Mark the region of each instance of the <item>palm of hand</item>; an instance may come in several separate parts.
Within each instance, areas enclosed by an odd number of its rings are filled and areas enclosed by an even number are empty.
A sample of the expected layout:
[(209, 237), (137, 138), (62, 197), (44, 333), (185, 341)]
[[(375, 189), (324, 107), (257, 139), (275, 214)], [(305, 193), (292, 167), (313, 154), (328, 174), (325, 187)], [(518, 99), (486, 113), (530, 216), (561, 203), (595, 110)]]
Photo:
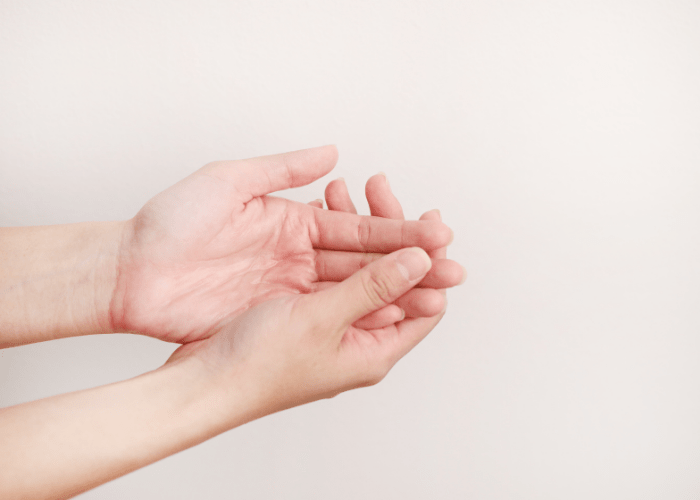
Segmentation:
[[(342, 309), (348, 304), (362, 301), (337, 301), (322, 293), (292, 296), (263, 303), (239, 316), (204, 342), (191, 343), (177, 349), (168, 362), (174, 362), (194, 355), (219, 370), (223, 380), (227, 380), (226, 374), (233, 375), (239, 386), (246, 387), (254, 399), (269, 413), (324, 397), (330, 397), (346, 390), (376, 383), (382, 379), (394, 363), (420, 341), (440, 320), (445, 310), (431, 317), (409, 318), (391, 321), (382, 326), (358, 327), (343, 318)], [(368, 180), (368, 200), (372, 211), (385, 217), (404, 218), (400, 205), (390, 192), (387, 183), (376, 178)], [(348, 211), (354, 209), (342, 183), (334, 183), (326, 190), (326, 198), (330, 210)], [(422, 215), (421, 220), (440, 220), (440, 215), (433, 211)], [(432, 252), (434, 258), (445, 259), (445, 247)], [(341, 285), (346, 293), (353, 289), (350, 281)], [(355, 298), (368, 290), (361, 287), (353, 291)], [(249, 377), (241, 384), (241, 376)]]
[(256, 197), (245, 204), (233, 185), (201, 173), (196, 173), (152, 199), (132, 221), (131, 228), (122, 245), (117, 289), (118, 295), (112, 311), (112, 317), (115, 329), (141, 333), (171, 342), (185, 343), (206, 338), (219, 326), (253, 305), (274, 297), (311, 291), (316, 278), (315, 254), (310, 237), (313, 209), (305, 205), (269, 196)]

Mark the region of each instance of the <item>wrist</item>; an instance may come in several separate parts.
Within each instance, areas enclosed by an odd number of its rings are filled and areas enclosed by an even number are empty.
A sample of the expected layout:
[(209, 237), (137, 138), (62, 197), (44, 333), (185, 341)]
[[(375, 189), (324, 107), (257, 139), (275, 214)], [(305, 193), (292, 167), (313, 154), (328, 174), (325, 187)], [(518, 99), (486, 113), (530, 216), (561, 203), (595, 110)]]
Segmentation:
[(244, 422), (245, 407), (241, 402), (236, 412), (231, 401), (222, 404), (222, 393), (215, 389), (214, 373), (198, 358), (186, 357), (134, 378), (100, 387), (60, 395), (7, 408), (0, 412), (0, 441), (3, 451), (0, 455), (0, 498), (67, 498), (200, 443)]
[[(261, 417), (268, 413), (260, 403), (251, 384), (246, 383), (245, 373), (237, 367), (232, 367), (224, 373), (219, 369), (195, 354), (179, 357), (173, 361), (172, 359), (153, 373), (161, 372), (184, 398), (192, 419), (193, 428), (198, 429), (198, 435), (194, 439), (200, 442)], [(182, 347), (186, 348), (193, 344), (187, 344)]]
[(79, 335), (103, 333), (116, 333), (112, 326), (110, 315), (110, 306), (117, 281), (119, 255), (126, 223), (122, 221), (111, 221), (107, 222), (94, 222), (71, 225), (70, 234), (63, 250), (64, 264), (73, 278), (68, 277), (67, 292), (71, 295), (69, 307), (73, 324), (66, 325), (73, 330), (73, 335)]
[(109, 306), (116, 281), (118, 255), (124, 226), (124, 222), (90, 222), (84, 223), (37, 227), (3, 228), (0, 240), (0, 253), (4, 257), (0, 270), (0, 348), (65, 337), (99, 333), (110, 333)]
[(90, 333), (118, 333), (113, 324), (111, 316), (111, 305), (116, 288), (119, 269), (119, 257), (126, 225), (125, 221), (97, 222), (89, 231), (87, 237), (93, 239), (94, 243), (87, 254), (86, 271), (90, 273), (92, 309), (91, 316), (86, 326)]

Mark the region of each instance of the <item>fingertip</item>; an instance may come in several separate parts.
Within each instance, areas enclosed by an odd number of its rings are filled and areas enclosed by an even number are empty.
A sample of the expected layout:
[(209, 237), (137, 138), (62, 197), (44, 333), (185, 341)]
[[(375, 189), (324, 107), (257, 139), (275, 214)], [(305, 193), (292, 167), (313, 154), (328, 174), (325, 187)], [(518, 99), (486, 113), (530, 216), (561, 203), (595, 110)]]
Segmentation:
[(441, 221), (441, 215), (439, 209), (433, 209), (426, 212), (420, 216), (419, 220), (422, 220), (427, 221), (425, 220)]
[(422, 242), (421, 246), (429, 250), (437, 250), (448, 246), (454, 241), (454, 232), (450, 227), (440, 221), (430, 218), (436, 216), (434, 215), (425, 214), (421, 217), (420, 221), (424, 222), (422, 236), (421, 240)]
[(463, 266), (461, 266), (463, 271), (463, 274), (461, 279), (457, 286), (464, 284), (467, 278), (467, 273), (468, 275), (466, 268)]
[(321, 199), (315, 199), (307, 204), (313, 207), (323, 209), (323, 200)]
[[(430, 304), (426, 306), (427, 312), (427, 317), (431, 317), (440, 314), (446, 310), (447, 305), (447, 301), (446, 294), (441, 293), (437, 292), (431, 300)], [(430, 313), (434, 311), (434, 314), (430, 314)]]
[(435, 234), (436, 239), (442, 242), (439, 247), (446, 247), (450, 245), (454, 240), (454, 231), (448, 226), (444, 223), (440, 221), (436, 229)]
[(352, 324), (357, 328), (368, 330), (372, 330), (384, 328), (393, 325), (397, 323), (405, 318), (405, 312), (395, 304), (390, 304), (359, 319)]
[(330, 211), (338, 211), (356, 214), (357, 212), (349, 193), (346, 181), (342, 176), (330, 182), (326, 187), (324, 194), (326, 199), (326, 203)]
[(337, 162), (339, 157), (339, 153), (337, 145), (333, 144), (326, 144), (328, 145), (321, 146), (320, 149), (325, 149), (327, 152), (329, 159), (329, 160), (333, 160), (333, 162), (334, 166)]
[(333, 193), (338, 189), (339, 189), (341, 185), (346, 187), (346, 182), (344, 178), (345, 177), (338, 177), (338, 178), (331, 180), (326, 187), (325, 194), (328, 195), (329, 193)]
[(400, 272), (408, 281), (413, 281), (421, 279), (425, 276), (432, 266), (432, 261), (426, 252), (421, 248), (417, 247), (413, 247), (399, 252), (396, 257), (396, 261)]
[(369, 178), (365, 186), (365, 193), (370, 209), (371, 215), (384, 218), (400, 220), (404, 218), (403, 210), (400, 203), (392, 191), (387, 176), (383, 171)]
[(370, 177), (365, 184), (365, 191), (366, 197), (370, 198), (377, 190), (381, 190), (382, 187), (386, 185), (386, 175), (383, 173), (379, 173)]
[(396, 301), (397, 305), (406, 311), (409, 318), (432, 317), (440, 313), (445, 307), (445, 296), (440, 290), (430, 289), (413, 289)]

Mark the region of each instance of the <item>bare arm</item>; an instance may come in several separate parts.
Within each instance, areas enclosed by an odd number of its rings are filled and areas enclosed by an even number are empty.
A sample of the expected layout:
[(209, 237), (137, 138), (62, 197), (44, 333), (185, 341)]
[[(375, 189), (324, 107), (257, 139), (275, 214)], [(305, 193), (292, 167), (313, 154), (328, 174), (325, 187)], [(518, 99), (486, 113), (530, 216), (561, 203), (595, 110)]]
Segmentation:
[(255, 418), (381, 381), (391, 367), (429, 332), (442, 317), (401, 320), (385, 327), (365, 330), (352, 325), (359, 319), (385, 307), (419, 283), (431, 267), (431, 260), (422, 249), (403, 249), (373, 262), (338, 285), (313, 293), (282, 297), (256, 305), (207, 338), (180, 347), (162, 368), (127, 381), (0, 409), (0, 498), (58, 499), (74, 495), (194, 445)]
[[(123, 222), (95, 222), (54, 226), (0, 229), (0, 348), (65, 337), (95, 333), (122, 332), (140, 333), (171, 342), (186, 343), (207, 338), (214, 330), (256, 304), (267, 299), (321, 289), (342, 280), (356, 271), (364, 255), (374, 259), (404, 246), (419, 246), (429, 251), (449, 243), (451, 229), (437, 221), (397, 221), (322, 210), (268, 195), (273, 191), (307, 184), (332, 170), (338, 157), (335, 147), (324, 147), (252, 159), (208, 164), (150, 200), (134, 218)], [(429, 275), (423, 286), (438, 288), (457, 284), (462, 270), (453, 267), (452, 272)], [(451, 269), (442, 261), (435, 271)]]
[[(428, 256), (422, 249), (402, 250), (391, 255), (374, 254), (360, 260), (345, 251), (357, 250), (352, 239), (339, 245), (337, 257), (314, 251), (328, 259), (319, 271), (311, 293), (274, 293), (270, 299), (214, 322), (200, 314), (190, 314), (205, 334), (180, 347), (165, 366), (130, 380), (98, 388), (57, 396), (0, 410), (0, 498), (67, 498), (196, 444), (253, 419), (300, 404), (378, 382), (398, 360), (432, 330), (445, 312), (443, 299), (426, 309), (424, 286), (439, 288), (453, 286), (463, 279), (462, 267), (444, 260), (444, 253)], [(145, 221), (137, 217), (124, 223), (91, 223), (49, 227), (0, 230), (0, 252), (13, 265), (0, 275), (3, 281), (0, 310), (0, 336), (4, 347), (71, 335), (113, 331), (116, 281), (125, 274), (124, 251), (128, 265), (144, 257), (123, 242), (157, 246), (153, 256), (172, 258), (168, 250), (183, 250), (180, 240), (161, 241), (164, 220), (155, 212), (149, 214), (155, 229), (138, 236), (134, 228)], [(405, 234), (412, 234), (410, 244), (435, 248), (447, 243), (444, 226), (439, 223), (406, 224), (410, 232), (397, 232), (397, 238), (405, 241)], [(169, 318), (182, 306), (163, 295), (170, 288), (158, 285), (158, 299), (167, 299), (160, 310), (142, 295), (138, 303), (148, 307), (144, 319), (159, 319), (154, 312)], [(160, 272), (132, 273), (128, 282), (140, 288), (163, 275), (163, 270), (187, 267), (167, 261)], [(355, 227), (360, 219), (319, 211), (313, 217), (328, 218), (330, 229), (337, 232), (339, 219)], [(380, 241), (399, 225), (373, 218)], [(389, 198), (383, 195), (370, 202), (374, 216), (401, 218), (392, 213), (375, 213)], [(142, 332), (166, 339), (160, 320)], [(274, 214), (280, 202), (261, 200), (259, 208)], [(192, 281), (194, 275), (175, 275), (169, 285)], [(400, 245), (389, 240), (378, 246), (387, 252)], [(192, 268), (208, 272), (206, 258)], [(412, 252), (409, 262), (397, 257)], [(412, 306), (410, 296), (423, 298)], [(189, 313), (197, 301), (188, 300)], [(199, 253), (184, 251), (190, 259)], [(341, 232), (337, 239), (345, 241), (347, 235)], [(175, 199), (186, 200), (177, 191)], [(366, 244), (377, 246), (370, 238)]]
[(225, 411), (221, 404), (224, 398), (211, 379), (212, 374), (203, 363), (194, 358), (188, 358), (129, 380), (101, 387), (52, 397), (0, 410), (0, 498), (65, 499), (196, 444), (252, 418), (244, 396), (233, 383), (227, 388), (226, 400), (231, 402)]
[(109, 307), (115, 285), (118, 249), (124, 222), (90, 222), (85, 223), (51, 226), (12, 228), (0, 228), (0, 348), (78, 335), (110, 332)]

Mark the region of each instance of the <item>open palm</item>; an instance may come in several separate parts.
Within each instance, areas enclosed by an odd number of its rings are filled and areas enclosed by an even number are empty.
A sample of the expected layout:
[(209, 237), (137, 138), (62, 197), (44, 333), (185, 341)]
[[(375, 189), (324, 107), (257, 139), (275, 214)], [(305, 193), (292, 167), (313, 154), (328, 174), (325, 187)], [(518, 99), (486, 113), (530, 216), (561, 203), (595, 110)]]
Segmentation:
[(338, 153), (333, 146), (249, 160), (209, 164), (150, 200), (129, 224), (120, 249), (117, 284), (110, 310), (114, 330), (136, 332), (172, 342), (185, 343), (205, 338), (242, 311), (270, 298), (313, 291), (327, 283), (344, 279), (366, 263), (365, 253), (388, 253), (404, 246), (420, 246), (429, 251), (445, 245), (451, 237), (450, 229), (438, 222), (404, 222), (324, 210), (268, 195), (275, 191), (307, 184), (328, 173), (336, 163)]

